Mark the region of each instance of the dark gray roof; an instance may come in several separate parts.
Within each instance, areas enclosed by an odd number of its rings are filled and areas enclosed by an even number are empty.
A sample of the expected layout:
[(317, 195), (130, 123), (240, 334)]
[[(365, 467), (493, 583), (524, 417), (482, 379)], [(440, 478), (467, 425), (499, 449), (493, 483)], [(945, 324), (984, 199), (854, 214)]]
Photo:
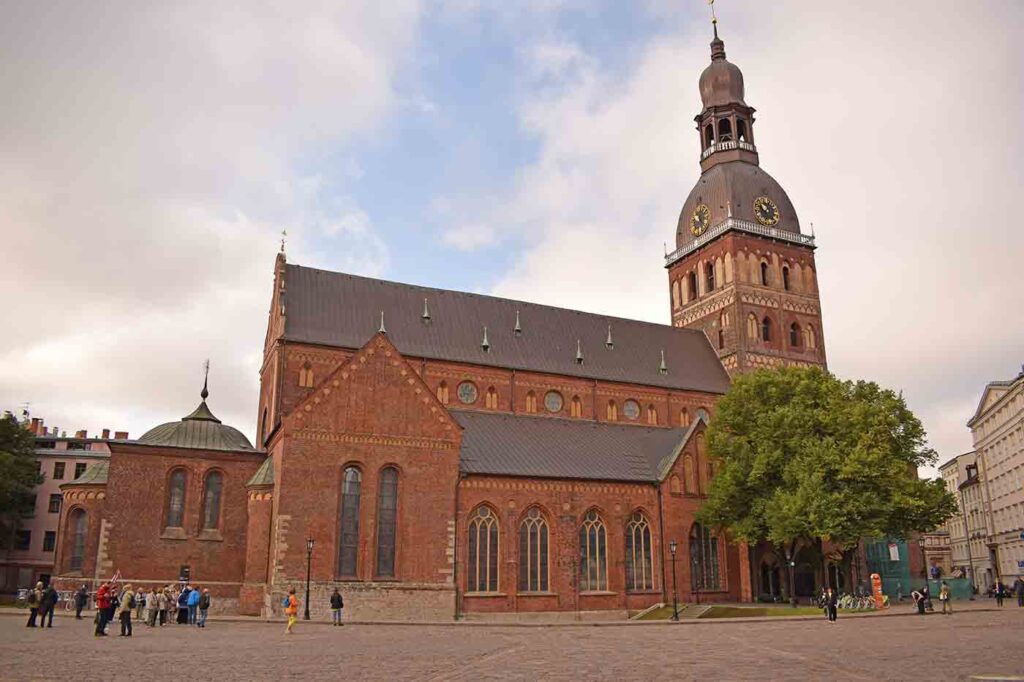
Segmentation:
[(551, 478), (561, 478), (640, 482), (653, 482), (659, 480), (661, 468), (681, 444), (689, 429), (673, 429), (593, 422), (584, 420), (456, 411), (452, 415), (464, 429), (460, 457), (460, 469), (466, 473)]
[[(488, 296), (416, 286), (303, 267), (288, 264), (285, 288), (285, 339), (348, 348), (360, 348), (379, 328), (381, 311), (385, 312), (385, 325), (389, 338), (404, 355), (670, 388), (725, 393), (730, 380), (704, 332)], [(483, 327), (487, 326), (489, 353), (482, 349)], [(424, 298), (430, 314), (430, 324), (423, 322)], [(576, 364), (577, 340), (582, 352), (583, 364)], [(660, 372), (661, 352), (665, 351), (666, 373)], [(605, 347), (610, 325), (614, 349)], [(521, 334), (514, 334), (518, 312)]]
[(248, 486), (270, 486), (274, 484), (274, 479), (273, 458), (268, 455), (259, 468), (246, 484)]
[(109, 461), (103, 461), (90, 464), (83, 472), (82, 475), (67, 483), (61, 485), (60, 487), (76, 485), (105, 485), (108, 479)]
[(206, 404), (206, 390), (204, 386), (201, 403), (193, 412), (179, 421), (162, 424), (151, 429), (141, 436), (136, 442), (145, 445), (201, 449), (255, 452), (254, 448), (243, 434), (233, 427), (223, 424), (212, 413)]

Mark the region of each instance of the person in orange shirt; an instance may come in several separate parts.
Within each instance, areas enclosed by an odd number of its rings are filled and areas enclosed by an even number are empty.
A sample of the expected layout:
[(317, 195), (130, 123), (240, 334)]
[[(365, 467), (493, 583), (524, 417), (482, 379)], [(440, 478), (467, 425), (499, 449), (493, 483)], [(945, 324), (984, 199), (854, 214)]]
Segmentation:
[(288, 618), (285, 634), (292, 634), (294, 626), (298, 619), (297, 617), (299, 601), (295, 594), (295, 588), (289, 589), (285, 611)]

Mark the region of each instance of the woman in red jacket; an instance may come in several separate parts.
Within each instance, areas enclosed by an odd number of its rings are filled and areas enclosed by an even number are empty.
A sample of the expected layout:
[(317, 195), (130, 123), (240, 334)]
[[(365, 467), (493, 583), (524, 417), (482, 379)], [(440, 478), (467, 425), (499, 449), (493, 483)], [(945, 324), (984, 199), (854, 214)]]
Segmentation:
[(107, 636), (105, 631), (109, 618), (109, 613), (111, 604), (110, 599), (110, 585), (106, 583), (99, 587), (96, 594), (95, 601), (98, 612), (94, 636)]

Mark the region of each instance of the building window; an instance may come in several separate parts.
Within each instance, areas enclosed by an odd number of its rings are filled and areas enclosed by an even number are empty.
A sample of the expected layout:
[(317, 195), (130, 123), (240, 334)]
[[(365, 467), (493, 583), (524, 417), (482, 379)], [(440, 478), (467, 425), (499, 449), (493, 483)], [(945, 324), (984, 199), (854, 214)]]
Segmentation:
[(762, 261), (760, 264), (760, 275), (761, 283), (764, 287), (769, 285), (769, 267), (767, 261)]
[(721, 589), (719, 569), (718, 538), (706, 528), (700, 524), (695, 524), (690, 533), (691, 581), (691, 587), (694, 591), (701, 590), (709, 590), (716, 591)]
[(683, 408), (680, 410), (679, 417), (680, 425), (683, 427), (688, 427), (691, 422), (691, 418), (687, 408)]
[(445, 381), (441, 381), (437, 389), (436, 394), (438, 401), (443, 404), (447, 405), (449, 401), (449, 392), (448, 387)]
[(55, 462), (53, 468), (53, 474), (52, 476), (53, 480), (63, 480), (65, 475), (66, 462)]
[(786, 291), (790, 291), (790, 272), (788, 266), (783, 266), (782, 271), (783, 286)]
[(49, 498), (48, 513), (59, 513), (61, 509), (63, 496), (59, 492), (54, 494), (50, 494)]
[(495, 388), (492, 386), (488, 388), (485, 397), (485, 406), (489, 409), (498, 409), (498, 394)]
[(582, 417), (582, 402), (578, 396), (574, 396), (571, 401), (570, 406), (570, 417)]
[(625, 549), (625, 563), (626, 589), (632, 591), (653, 590), (653, 561), (650, 526), (645, 516), (639, 512), (635, 512), (626, 528)]
[(672, 285), (672, 300), (674, 308), (679, 308), (681, 303), (680, 290), (680, 285), (679, 280), (673, 280)]
[(525, 401), (526, 413), (536, 413), (537, 409), (537, 401), (536, 396), (533, 391), (527, 393)]
[(457, 388), (457, 395), (460, 402), (467, 405), (474, 404), (478, 398), (478, 390), (475, 384), (470, 381), (462, 381)]
[(695, 300), (698, 296), (698, 289), (697, 276), (695, 272), (692, 271), (688, 273), (687, 281), (688, 285), (689, 300)]
[(176, 469), (171, 474), (169, 480), (169, 487), (165, 527), (174, 528), (179, 528), (183, 527), (183, 523), (186, 487), (186, 472), (182, 469)]
[(528, 512), (519, 529), (520, 558), (519, 569), (519, 584), (518, 588), (520, 592), (545, 592), (549, 591), (548, 566), (548, 537), (549, 533), (547, 524), (539, 509), (532, 507)]
[(608, 421), (617, 421), (618, 415), (617, 405), (613, 400), (609, 400), (606, 412), (606, 416)]
[(544, 399), (544, 404), (547, 411), (551, 413), (557, 413), (561, 411), (563, 406), (563, 398), (561, 394), (554, 390), (546, 392)]
[(762, 319), (761, 326), (761, 333), (762, 341), (767, 342), (771, 342), (771, 322), (770, 318), (766, 316)]
[(489, 507), (481, 506), (473, 513), (469, 528), (468, 548), (469, 560), (468, 592), (498, 592), (498, 567), (499, 533), (497, 516)]
[(684, 458), (684, 478), (685, 492), (688, 494), (696, 494), (695, 475), (692, 458), (689, 455)]
[(38, 439), (35, 444), (36, 449), (56, 449), (56, 442), (51, 440), (47, 440), (43, 441)]
[(705, 264), (706, 291), (711, 293), (715, 288), (715, 269), (713, 263), (710, 262)]
[(310, 362), (306, 361), (299, 371), (299, 387), (312, 388), (314, 384), (314, 377)]
[(395, 576), (395, 557), (397, 513), (398, 471), (393, 467), (386, 467), (381, 471), (379, 484), (378, 505), (378, 513), (376, 571), (377, 576), (390, 578)]
[(717, 330), (718, 346), (719, 350), (724, 349), (725, 345), (725, 338), (724, 329), (720, 328)]
[(47, 552), (55, 552), (56, 535), (56, 531), (45, 531), (44, 536), (42, 551)]
[(358, 468), (351, 466), (345, 468), (343, 473), (338, 566), (338, 574), (343, 577), (355, 577), (357, 570), (357, 560), (359, 536), (359, 520), (361, 485), (361, 473)]
[(220, 514), (223, 477), (221, 473), (217, 471), (212, 471), (206, 477), (204, 488), (203, 505), (203, 529), (217, 529), (220, 525)]
[(624, 402), (623, 409), (623, 414), (628, 420), (634, 421), (640, 417), (640, 406), (635, 400), (629, 399)]
[(16, 531), (15, 538), (15, 550), (29, 550), (31, 545), (31, 530), (25, 529), (20, 529)]
[(759, 337), (758, 323), (755, 315), (752, 313), (748, 315), (747, 322), (747, 328), (748, 338), (751, 340), (757, 340)]
[(814, 350), (816, 347), (816, 337), (814, 329), (812, 325), (807, 325), (804, 329), (805, 344), (804, 344), (807, 349)]
[(719, 140), (721, 142), (732, 140), (732, 133), (731, 124), (730, 119), (724, 118), (719, 120), (718, 124)]
[(81, 571), (83, 566), (87, 525), (87, 516), (84, 510), (79, 508), (72, 511), (70, 518), (71, 538), (71, 545), (69, 567), (70, 571)]
[(87, 463), (75, 463), (75, 470), (74, 475), (76, 480), (83, 475), (87, 467)]
[(800, 344), (800, 329), (798, 323), (792, 323), (790, 327), (789, 334), (789, 342), (791, 347), (798, 348)]
[(680, 481), (679, 477), (674, 473), (669, 480), (669, 490), (671, 494), (681, 494), (682, 490)]
[(590, 511), (585, 516), (579, 532), (580, 558), (580, 590), (584, 592), (593, 591), (607, 591), (607, 569), (606, 530), (602, 520), (596, 511)]
[(647, 423), (650, 425), (658, 425), (658, 417), (656, 408), (652, 405), (649, 405), (647, 409)]

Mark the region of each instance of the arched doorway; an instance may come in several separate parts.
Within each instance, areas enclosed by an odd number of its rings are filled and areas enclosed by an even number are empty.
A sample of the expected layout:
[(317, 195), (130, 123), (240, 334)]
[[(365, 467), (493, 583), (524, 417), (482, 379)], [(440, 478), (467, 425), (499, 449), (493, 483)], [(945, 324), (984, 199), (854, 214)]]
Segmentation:
[(816, 568), (819, 564), (817, 555), (811, 547), (804, 547), (796, 553), (794, 572), (794, 593), (796, 597), (810, 598), (815, 596)]
[(782, 593), (782, 576), (778, 560), (773, 554), (763, 557), (760, 569), (760, 588), (759, 593), (762, 598), (766, 598), (773, 602), (780, 600)]

